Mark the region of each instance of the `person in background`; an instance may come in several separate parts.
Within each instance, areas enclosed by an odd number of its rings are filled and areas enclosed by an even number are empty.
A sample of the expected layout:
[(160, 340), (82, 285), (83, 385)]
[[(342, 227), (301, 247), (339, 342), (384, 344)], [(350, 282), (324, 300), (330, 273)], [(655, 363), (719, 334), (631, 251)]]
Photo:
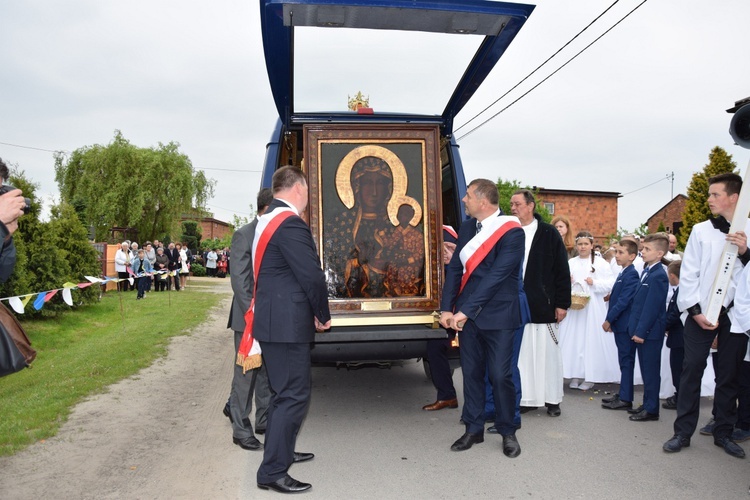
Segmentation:
[(169, 268), (170, 274), (167, 278), (167, 287), (170, 291), (173, 281), (176, 291), (180, 291), (180, 286), (179, 271), (181, 266), (180, 263), (180, 256), (179, 251), (174, 243), (170, 243), (166, 252), (169, 259)]
[(121, 247), (117, 251), (115, 255), (115, 270), (118, 274), (119, 281), (118, 284), (118, 291), (122, 292), (130, 290), (128, 281), (129, 275), (126, 269), (130, 266), (132, 259), (130, 252), (130, 245), (127, 241), (121, 242)]
[(189, 275), (190, 269), (188, 252), (187, 247), (182, 247), (181, 243), (177, 243), (176, 248), (178, 249), (180, 258), (179, 277), (182, 291), (186, 288), (187, 279)]
[(679, 291), (679, 279), (681, 267), (681, 259), (671, 261), (668, 267), (668, 277), (670, 285), (673, 289), (673, 294), (667, 307), (666, 328), (667, 337), (666, 344), (670, 351), (669, 355), (670, 367), (675, 392), (673, 396), (667, 397), (661, 408), (677, 410), (677, 397), (679, 392), (680, 376), (682, 371), (684, 355), (684, 343), (683, 339), (684, 331), (684, 326), (680, 317), (680, 312), (677, 306), (677, 299)]
[(206, 256), (206, 266), (207, 272), (210, 277), (216, 277), (216, 264), (218, 259), (218, 255), (215, 249), (211, 249)]
[[(154, 270), (157, 271), (164, 271), (169, 272), (169, 257), (165, 254), (163, 246), (158, 246), (156, 252), (156, 256)], [(166, 273), (154, 274), (155, 287), (155, 291), (164, 291), (167, 286), (169, 277)]]
[(151, 276), (150, 275), (153, 271), (150, 261), (146, 257), (144, 249), (139, 249), (136, 255), (132, 262), (132, 271), (137, 276), (136, 280), (137, 284), (137, 295), (136, 299), (139, 300), (145, 297), (146, 291), (150, 283)]
[(602, 325), (605, 321), (607, 306), (603, 298), (610, 293), (614, 280), (610, 265), (600, 257), (593, 255), (594, 239), (590, 232), (582, 231), (576, 235), (576, 244), (578, 248), (578, 256), (569, 260), (572, 288), (572, 293), (586, 294), (590, 297), (583, 309), (569, 311), (566, 320), (560, 325), (560, 343), (563, 359), (563, 369), (565, 378), (571, 379), (569, 387), (573, 389), (589, 390), (597, 383), (611, 383), (620, 381), (616, 344), (612, 333), (602, 331)]
[(568, 218), (560, 215), (553, 218), (551, 223), (558, 231), (563, 240), (569, 259), (578, 255), (578, 251), (573, 237), (574, 233), (571, 229), (571, 225)]

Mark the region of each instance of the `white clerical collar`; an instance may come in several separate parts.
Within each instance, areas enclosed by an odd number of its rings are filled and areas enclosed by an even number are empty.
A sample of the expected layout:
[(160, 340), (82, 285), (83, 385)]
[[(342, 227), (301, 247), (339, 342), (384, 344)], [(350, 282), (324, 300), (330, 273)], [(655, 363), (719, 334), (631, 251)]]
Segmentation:
[(480, 220), (481, 219), (477, 219), (478, 222), (481, 223), (488, 219), (492, 218), (493, 217), (497, 217), (500, 215), (500, 211), (499, 207), (496, 211), (487, 217)]
[(282, 198), (278, 197), (275, 198), (283, 202), (287, 205), (293, 210), (295, 214), (299, 216), (300, 215), (299, 212), (295, 206), (295, 205), (288, 201)]

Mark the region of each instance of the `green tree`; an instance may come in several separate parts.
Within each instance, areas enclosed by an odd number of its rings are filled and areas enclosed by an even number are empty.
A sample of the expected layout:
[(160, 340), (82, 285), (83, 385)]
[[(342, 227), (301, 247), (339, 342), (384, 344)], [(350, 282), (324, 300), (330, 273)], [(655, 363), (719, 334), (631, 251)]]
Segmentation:
[(709, 154), (709, 163), (705, 165), (702, 171), (694, 173), (687, 191), (687, 199), (682, 218), (683, 224), (678, 237), (678, 247), (684, 248), (694, 225), (709, 218), (711, 214), (707, 204), (708, 194), (708, 178), (724, 173), (738, 173), (737, 166), (730, 155), (721, 147), (715, 146)]
[[(62, 253), (62, 257), (68, 262), (70, 269), (70, 274), (57, 284), (58, 288), (65, 282), (73, 282), (78, 283), (82, 281), (84, 276), (98, 276), (102, 271), (98, 258), (98, 253), (88, 240), (88, 231), (79, 219), (73, 207), (65, 202), (50, 208), (51, 218), (46, 225), (48, 237)], [(92, 303), (98, 300), (99, 291), (98, 286), (92, 286), (78, 290), (72, 298), (78, 303)]]
[(202, 235), (202, 230), (199, 223), (195, 221), (182, 221), (182, 231), (181, 240), (183, 244), (193, 252), (196, 252), (200, 246), (200, 243)]
[(76, 150), (67, 158), (60, 154), (55, 156), (55, 175), (61, 194), (61, 200), (72, 205), (83, 222), (94, 227), (96, 239), (102, 241), (107, 238), (109, 229), (114, 226), (136, 228), (139, 240), (165, 239), (163, 235), (171, 235), (179, 230), (178, 220), (182, 213), (190, 211), (194, 205), (200, 209), (213, 194), (215, 181), (206, 178), (203, 172), (195, 171), (189, 158), (179, 151), (179, 143), (172, 142), (149, 148), (139, 148), (125, 139), (120, 131), (116, 131), (112, 142), (105, 146), (100, 145), (86, 146)]
[(506, 181), (499, 177), (496, 185), (497, 185), (499, 196), (499, 205), (502, 211), (507, 215), (511, 215), (510, 206), (510, 199), (515, 192), (519, 189), (528, 189), (533, 192), (537, 202), (536, 205), (536, 212), (540, 214), (544, 222), (550, 222), (552, 217), (539, 197), (538, 191), (529, 186), (522, 186), (519, 181), (515, 180), (510, 181)]

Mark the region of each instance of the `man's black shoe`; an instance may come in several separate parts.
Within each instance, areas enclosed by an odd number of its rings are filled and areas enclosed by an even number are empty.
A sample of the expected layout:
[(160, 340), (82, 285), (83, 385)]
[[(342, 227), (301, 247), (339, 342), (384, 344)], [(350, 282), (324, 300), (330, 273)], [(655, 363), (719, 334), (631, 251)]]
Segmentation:
[(503, 452), (506, 456), (510, 458), (514, 458), (520, 455), (521, 449), (520, 445), (517, 440), (515, 434), (511, 434), (503, 436)]
[(536, 409), (536, 407), (526, 406), (520, 406), (520, 413), (523, 414), (527, 413)]
[(662, 408), (667, 409), (676, 410), (677, 408), (677, 401), (676, 394), (672, 396), (668, 397), (662, 405)]
[(244, 438), (239, 438), (233, 437), (233, 443), (240, 446), (242, 449), (255, 451), (256, 450), (260, 450), (263, 446), (261, 442), (253, 436)]
[(547, 410), (547, 414), (552, 417), (558, 417), (561, 415), (561, 411), (560, 406), (559, 404), (548, 404), (550, 403), (546, 404)]
[(681, 451), (682, 448), (690, 447), (690, 437), (681, 436), (676, 434), (663, 445), (663, 450), (668, 453), (675, 453)]
[(615, 394), (609, 397), (605, 398), (602, 399), (602, 403), (610, 403), (614, 401), (619, 399), (619, 393), (615, 393)]
[(456, 441), (455, 441), (451, 447), (451, 451), (462, 451), (467, 450), (475, 444), (482, 443), (484, 440), (482, 434), (472, 434), (467, 432)]
[(299, 463), (311, 460), (314, 458), (314, 454), (310, 453), (294, 452), (293, 458), (293, 462), (295, 463)]
[(626, 410), (632, 408), (632, 402), (629, 402), (621, 400), (619, 394), (614, 396), (610, 402), (605, 402), (601, 404), (601, 407), (605, 409), (616, 410)]
[(311, 484), (298, 481), (294, 479), (287, 474), (282, 478), (270, 483), (257, 483), (258, 488), (266, 490), (270, 489), (282, 493), (296, 493), (305, 491), (311, 488)]
[(632, 415), (640, 413), (645, 410), (643, 405), (641, 405), (636, 408), (630, 409), (627, 410), (628, 413)]
[(659, 421), (659, 414), (654, 414), (650, 413), (643, 409), (641, 412), (634, 414), (629, 417), (629, 420), (634, 421)]
[(732, 441), (729, 437), (724, 437), (713, 440), (716, 446), (723, 447), (726, 453), (737, 458), (745, 458), (745, 452), (742, 447)]

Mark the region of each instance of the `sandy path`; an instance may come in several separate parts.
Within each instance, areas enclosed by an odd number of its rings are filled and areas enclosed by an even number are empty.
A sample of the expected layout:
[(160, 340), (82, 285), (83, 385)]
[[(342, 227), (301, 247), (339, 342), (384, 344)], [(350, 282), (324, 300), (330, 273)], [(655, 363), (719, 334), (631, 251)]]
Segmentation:
[[(242, 478), (248, 453), (231, 444), (231, 429), (221, 410), (228, 393), (231, 377), (232, 334), (225, 326), (231, 298), (227, 296), (212, 313), (209, 320), (190, 335), (173, 338), (167, 356), (133, 377), (111, 386), (107, 393), (95, 396), (76, 406), (56, 437), (36, 444), (15, 456), (0, 458), (0, 498), (9, 499), (41, 498), (46, 496), (66, 499), (91, 498), (233, 498), (239, 491), (237, 484), (227, 484), (226, 478)], [(221, 291), (229, 292), (229, 279), (221, 284)], [(229, 446), (214, 446), (224, 440)]]

